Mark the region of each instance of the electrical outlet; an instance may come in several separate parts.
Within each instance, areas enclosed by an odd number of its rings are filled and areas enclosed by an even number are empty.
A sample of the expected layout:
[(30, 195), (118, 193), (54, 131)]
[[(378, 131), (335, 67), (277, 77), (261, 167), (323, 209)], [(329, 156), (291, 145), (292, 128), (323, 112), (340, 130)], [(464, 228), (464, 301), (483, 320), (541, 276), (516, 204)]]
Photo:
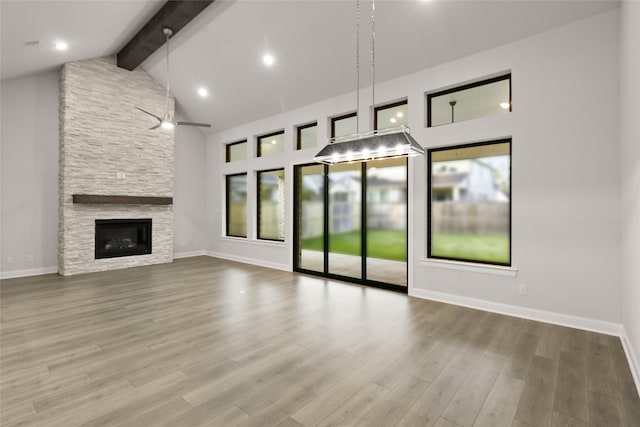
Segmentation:
[(10, 257), (7, 258), (7, 262), (9, 263), (13, 263), (14, 259), (14, 258), (10, 256)]
[(519, 287), (519, 294), (522, 295), (527, 295), (528, 292), (528, 288), (526, 284), (520, 284)]
[(32, 263), (34, 259), (33, 255), (32, 254), (28, 254), (27, 257), (27, 261), (30, 263)]

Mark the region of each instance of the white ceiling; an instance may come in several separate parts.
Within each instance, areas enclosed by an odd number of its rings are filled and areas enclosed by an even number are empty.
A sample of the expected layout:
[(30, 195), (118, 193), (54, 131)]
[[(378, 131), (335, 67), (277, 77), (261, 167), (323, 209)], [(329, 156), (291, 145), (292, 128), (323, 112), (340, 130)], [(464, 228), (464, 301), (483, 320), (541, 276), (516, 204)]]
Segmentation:
[[(189, 120), (212, 123), (212, 132), (225, 129), (355, 90), (355, 1), (297, 0), (282, 1), (260, 0), (217, 0), (171, 40), (171, 87), (180, 108)], [(376, 0), (376, 78), (378, 82), (404, 75), (547, 30), (618, 7), (619, 1), (597, 0), (542, 1)], [(1, 77), (5, 79), (58, 68), (63, 62), (115, 54), (163, 4), (156, 1), (11, 1), (1, 0)], [(361, 0), (361, 87), (370, 83), (370, 1)], [(164, 49), (160, 49), (140, 65), (158, 80), (166, 82)], [(262, 63), (262, 55), (268, 51), (276, 57), (276, 65), (267, 69)], [(69, 50), (60, 53), (52, 48), (58, 37), (68, 42)], [(209, 89), (209, 96), (203, 99), (195, 92), (200, 85)], [(29, 40), (41, 40), (37, 47), (23, 45)]]

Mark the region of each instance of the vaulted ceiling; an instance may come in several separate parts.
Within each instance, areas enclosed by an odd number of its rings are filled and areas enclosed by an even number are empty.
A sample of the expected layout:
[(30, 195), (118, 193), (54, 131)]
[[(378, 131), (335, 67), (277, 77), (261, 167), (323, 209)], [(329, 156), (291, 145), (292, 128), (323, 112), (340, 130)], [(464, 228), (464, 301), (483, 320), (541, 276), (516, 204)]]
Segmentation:
[[(216, 0), (171, 40), (170, 69), (172, 91), (186, 119), (211, 123), (213, 132), (289, 110), (351, 91), (355, 89), (355, 1), (301, 0), (278, 1), (264, 0)], [(384, 81), (462, 57), (619, 7), (619, 1), (545, 1), (377, 0), (375, 18), (376, 40), (376, 80)], [(1, 23), (1, 76), (3, 80), (59, 68), (64, 62), (116, 54), (163, 5), (164, 1), (106, 1), (96, 0), (74, 1), (2, 1), (0, 5)], [(361, 0), (360, 5), (361, 35), (361, 87), (370, 83), (371, 2)], [(162, 83), (166, 82), (165, 49), (159, 49), (140, 65)], [(264, 66), (262, 59), (267, 52), (274, 56), (275, 62), (271, 67)], [(53, 47), (58, 39), (68, 42), (67, 51), (58, 51)], [(208, 89), (208, 96), (200, 97), (196, 91), (201, 87)]]

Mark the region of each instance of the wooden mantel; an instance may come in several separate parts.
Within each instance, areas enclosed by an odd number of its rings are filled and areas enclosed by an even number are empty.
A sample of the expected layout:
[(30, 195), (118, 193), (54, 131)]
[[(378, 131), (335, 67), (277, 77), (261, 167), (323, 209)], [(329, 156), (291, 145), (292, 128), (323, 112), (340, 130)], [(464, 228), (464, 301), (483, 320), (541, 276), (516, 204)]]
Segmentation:
[(142, 204), (165, 205), (169, 205), (173, 204), (173, 197), (134, 196), (112, 195), (99, 195), (73, 194), (73, 204)]

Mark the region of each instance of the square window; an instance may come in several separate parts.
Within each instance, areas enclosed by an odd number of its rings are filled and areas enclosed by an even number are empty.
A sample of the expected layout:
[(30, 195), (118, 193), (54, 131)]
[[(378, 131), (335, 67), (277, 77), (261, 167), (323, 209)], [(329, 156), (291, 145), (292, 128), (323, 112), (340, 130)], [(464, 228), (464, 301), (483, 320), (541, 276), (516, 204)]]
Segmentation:
[(357, 113), (354, 112), (343, 116), (335, 117), (331, 119), (331, 138), (337, 138), (352, 135), (357, 133), (358, 129), (357, 124)]
[(404, 101), (396, 103), (378, 107), (375, 108), (375, 118), (374, 129), (379, 130), (401, 126), (406, 126), (408, 122), (407, 111), (407, 101)]
[(317, 143), (317, 123), (313, 123), (297, 127), (297, 150), (316, 147)]
[(284, 152), (284, 131), (281, 131), (261, 136), (257, 138), (257, 157), (261, 157), (278, 154)]
[(226, 162), (232, 162), (247, 159), (247, 141), (246, 140), (237, 142), (234, 143), (226, 144), (225, 148), (226, 154)]

